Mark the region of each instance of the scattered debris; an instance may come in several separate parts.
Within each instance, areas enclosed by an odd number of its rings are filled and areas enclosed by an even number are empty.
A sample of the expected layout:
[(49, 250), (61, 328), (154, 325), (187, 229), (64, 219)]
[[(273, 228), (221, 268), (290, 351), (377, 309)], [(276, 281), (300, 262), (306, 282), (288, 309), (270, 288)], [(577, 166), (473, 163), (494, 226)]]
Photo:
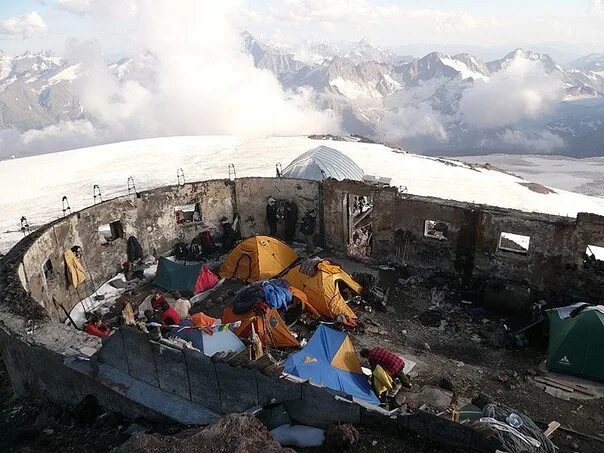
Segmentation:
[[(344, 424), (340, 425), (332, 424), (327, 429), (325, 433), (325, 442), (328, 447), (338, 450), (351, 448), (357, 444), (360, 438), (360, 434), (355, 427), (349, 424)], [(373, 445), (378, 442), (374, 441)]]

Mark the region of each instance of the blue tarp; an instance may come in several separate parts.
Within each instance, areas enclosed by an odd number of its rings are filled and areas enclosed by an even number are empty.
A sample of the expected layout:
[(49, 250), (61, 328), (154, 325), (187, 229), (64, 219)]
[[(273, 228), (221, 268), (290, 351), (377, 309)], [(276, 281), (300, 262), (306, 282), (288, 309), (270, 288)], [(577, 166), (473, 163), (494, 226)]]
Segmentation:
[(189, 264), (182, 264), (174, 262), (164, 257), (160, 257), (158, 264), (156, 275), (153, 281), (154, 285), (162, 288), (168, 291), (178, 291), (186, 293), (193, 293), (195, 285), (203, 263)]
[(332, 361), (338, 352), (342, 344), (346, 340), (347, 334), (330, 328), (321, 324), (304, 348), (298, 352), (290, 355), (283, 365), (286, 372), (304, 379), (308, 379), (316, 385), (322, 385), (333, 390), (340, 391), (350, 396), (369, 403), (377, 405), (379, 401), (365, 376), (356, 372), (346, 371), (333, 366)]

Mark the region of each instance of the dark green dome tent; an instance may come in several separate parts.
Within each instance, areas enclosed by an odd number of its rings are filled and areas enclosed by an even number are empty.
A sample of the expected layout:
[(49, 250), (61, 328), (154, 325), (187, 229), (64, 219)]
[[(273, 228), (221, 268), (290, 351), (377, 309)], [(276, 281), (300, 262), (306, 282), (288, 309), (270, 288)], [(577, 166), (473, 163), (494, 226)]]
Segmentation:
[(547, 311), (549, 326), (549, 343), (547, 361), (547, 365), (550, 370), (562, 373), (569, 374), (604, 382), (604, 306), (591, 306), (587, 304), (575, 304), (569, 306)]

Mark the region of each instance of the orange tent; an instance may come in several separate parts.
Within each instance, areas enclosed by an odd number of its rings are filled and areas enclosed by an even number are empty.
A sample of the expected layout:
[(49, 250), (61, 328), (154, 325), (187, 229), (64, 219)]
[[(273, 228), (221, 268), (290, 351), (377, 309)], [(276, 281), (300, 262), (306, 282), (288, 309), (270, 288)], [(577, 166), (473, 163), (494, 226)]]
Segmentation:
[(289, 246), (278, 239), (267, 236), (253, 236), (239, 243), (229, 254), (220, 269), (220, 276), (224, 278), (237, 278), (243, 281), (252, 282), (272, 278), (285, 270), (299, 258), (298, 254)]
[(233, 331), (240, 338), (248, 338), (250, 334), (252, 324), (261, 341), (264, 346), (273, 347), (299, 347), (299, 343), (293, 335), (279, 314), (277, 310), (269, 308), (264, 315), (259, 315), (253, 310), (238, 315), (233, 312), (231, 307), (227, 307), (224, 311), (221, 318), (223, 323), (231, 323), (237, 321), (241, 321), (241, 326)]
[(362, 288), (355, 280), (338, 265), (333, 264), (326, 260), (322, 260), (316, 266), (316, 272), (314, 276), (308, 275), (301, 271), (301, 266), (298, 265), (293, 268), (285, 275), (284, 279), (294, 287), (302, 291), (307, 295), (308, 301), (308, 306), (312, 307), (322, 316), (328, 319), (335, 319), (340, 313), (350, 320), (356, 320), (357, 317), (353, 310), (349, 307), (340, 292), (338, 285), (341, 283), (348, 287), (356, 294), (360, 295)]

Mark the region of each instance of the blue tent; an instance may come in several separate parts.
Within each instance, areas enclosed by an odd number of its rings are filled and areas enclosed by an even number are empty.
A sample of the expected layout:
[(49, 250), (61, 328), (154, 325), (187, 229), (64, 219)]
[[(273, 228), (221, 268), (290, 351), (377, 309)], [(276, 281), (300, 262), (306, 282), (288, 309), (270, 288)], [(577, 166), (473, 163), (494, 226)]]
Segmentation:
[(290, 355), (284, 364), (285, 372), (304, 379), (309, 379), (311, 383), (324, 386), (333, 390), (340, 391), (353, 397), (371, 404), (378, 405), (379, 401), (366, 378), (362, 372), (360, 364), (351, 341), (347, 334), (330, 328), (321, 324), (304, 348), (298, 352)]
[(193, 293), (196, 281), (199, 276), (202, 267), (202, 263), (188, 264), (183, 264), (172, 261), (164, 257), (160, 257), (159, 260), (156, 275), (153, 281), (154, 285), (162, 288), (168, 291), (179, 291), (187, 293)]
[(246, 348), (240, 339), (229, 329), (221, 330), (215, 327), (211, 335), (209, 335), (198, 328), (194, 327), (190, 319), (186, 319), (181, 322), (180, 327), (176, 327), (171, 330), (169, 336), (191, 342), (192, 346), (209, 356), (213, 356), (216, 352), (239, 352)]

